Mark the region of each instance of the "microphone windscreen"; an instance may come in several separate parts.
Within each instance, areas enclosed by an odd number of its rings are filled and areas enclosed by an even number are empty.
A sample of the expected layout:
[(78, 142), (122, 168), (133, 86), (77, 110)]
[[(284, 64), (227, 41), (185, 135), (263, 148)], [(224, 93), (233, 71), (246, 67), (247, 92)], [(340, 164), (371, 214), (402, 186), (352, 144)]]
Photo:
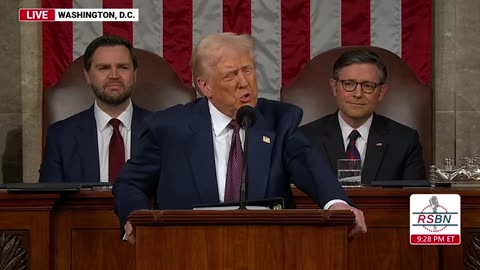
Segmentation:
[(236, 116), (236, 120), (243, 128), (247, 128), (251, 127), (255, 124), (256, 118), (255, 111), (253, 107), (246, 105), (240, 108), (237, 112)]

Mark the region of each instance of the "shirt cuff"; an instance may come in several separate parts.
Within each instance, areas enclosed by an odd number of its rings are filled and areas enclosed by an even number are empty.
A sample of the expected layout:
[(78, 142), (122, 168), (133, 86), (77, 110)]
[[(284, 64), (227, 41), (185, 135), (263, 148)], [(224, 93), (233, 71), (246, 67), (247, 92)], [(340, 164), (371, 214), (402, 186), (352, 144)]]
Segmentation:
[(337, 199), (333, 199), (335, 200), (331, 200), (326, 203), (324, 207), (325, 210), (328, 210), (333, 204), (338, 203), (342, 203), (348, 205), (348, 203), (343, 200)]

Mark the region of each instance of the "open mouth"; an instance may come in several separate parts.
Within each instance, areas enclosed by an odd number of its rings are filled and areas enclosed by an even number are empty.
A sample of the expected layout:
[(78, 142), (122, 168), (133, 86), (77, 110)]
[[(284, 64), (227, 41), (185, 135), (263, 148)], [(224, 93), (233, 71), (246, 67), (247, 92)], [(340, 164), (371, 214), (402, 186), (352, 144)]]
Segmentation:
[(250, 101), (250, 94), (246, 94), (242, 96), (241, 95), (240, 100), (241, 102), (245, 103)]

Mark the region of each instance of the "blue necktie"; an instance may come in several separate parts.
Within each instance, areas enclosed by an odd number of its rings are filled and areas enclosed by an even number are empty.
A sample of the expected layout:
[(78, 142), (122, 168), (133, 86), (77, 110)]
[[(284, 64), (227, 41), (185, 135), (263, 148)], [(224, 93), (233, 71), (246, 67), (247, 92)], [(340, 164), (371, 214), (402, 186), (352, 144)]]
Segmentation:
[(351, 134), (350, 132), (349, 138), (350, 140), (346, 150), (346, 157), (349, 159), (361, 159), (360, 153), (359, 152), (356, 146), (356, 141), (359, 136), (360, 138), (360, 135), (358, 131), (356, 130), (352, 130)]

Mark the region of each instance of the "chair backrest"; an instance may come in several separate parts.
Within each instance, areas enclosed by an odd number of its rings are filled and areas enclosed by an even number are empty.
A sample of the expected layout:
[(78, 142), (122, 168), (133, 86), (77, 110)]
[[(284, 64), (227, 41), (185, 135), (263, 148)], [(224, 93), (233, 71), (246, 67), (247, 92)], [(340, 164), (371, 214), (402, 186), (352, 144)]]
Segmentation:
[(387, 50), (378, 47), (364, 46), (346, 46), (336, 48), (317, 55), (306, 64), (293, 83), (281, 89), (281, 100), (301, 107), (304, 111), (302, 125), (311, 122), (335, 111), (337, 106), (329, 84), (329, 78), (331, 78), (334, 63), (339, 56), (346, 51), (351, 49), (366, 48), (378, 54), (387, 67), (388, 77), (386, 81), (389, 90), (384, 98), (378, 105), (376, 112), (417, 130), (423, 147), (423, 154), (426, 166), (432, 165), (433, 126), (432, 115), (433, 111), (432, 98), (432, 89), (418, 80), (415, 74), (403, 60), (395, 54)]
[[(171, 66), (161, 57), (151, 52), (140, 49), (135, 49), (139, 65), (137, 72), (137, 78), (134, 90), (131, 97), (134, 103), (141, 107), (152, 111), (156, 111), (168, 108), (177, 104), (184, 104), (195, 99), (196, 93), (195, 88), (186, 86)], [(43, 104), (44, 132), (49, 125), (89, 108), (94, 102), (94, 95), (90, 87), (86, 82), (83, 71), (83, 55), (74, 61), (66, 70), (56, 85), (45, 91)]]

